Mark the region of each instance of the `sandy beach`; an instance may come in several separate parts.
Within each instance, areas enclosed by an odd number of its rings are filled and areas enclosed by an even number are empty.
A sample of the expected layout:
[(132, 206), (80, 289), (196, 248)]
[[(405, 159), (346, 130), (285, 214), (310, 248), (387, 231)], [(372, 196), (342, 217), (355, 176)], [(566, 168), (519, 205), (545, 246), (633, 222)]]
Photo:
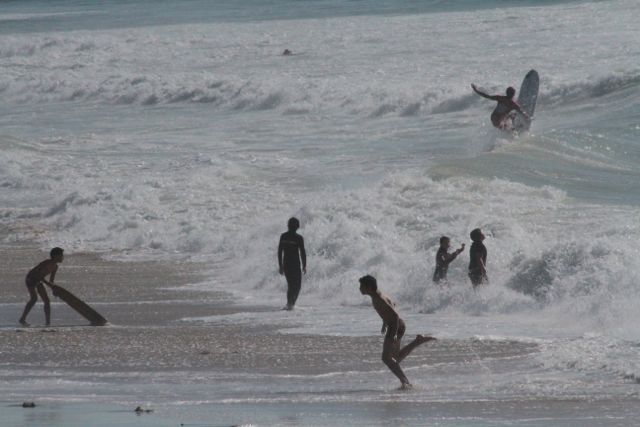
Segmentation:
[[(118, 1), (25, 0), (0, 2), (0, 426), (403, 426), (632, 426), (640, 419), (639, 294), (640, 122), (640, 3), (636, 0), (480, 0), (391, 2), (386, 0)], [(17, 324), (28, 297), (24, 276), (57, 245), (66, 251), (55, 282), (91, 305), (109, 321), (106, 326), (92, 327), (66, 304), (52, 297), (52, 324), (46, 328), (41, 301), (30, 312), (28, 329)], [(359, 277), (373, 275), (406, 324), (405, 345), (419, 333), (438, 337), (413, 351), (400, 365), (413, 387), (404, 391), (382, 360), (381, 320), (369, 297), (359, 292)], [(282, 311), (288, 286), (278, 264), (296, 267), (298, 256), (308, 262), (294, 310)], [(478, 262), (470, 234), (479, 227), (485, 237), (487, 284), (473, 288), (468, 273)], [(447, 268), (447, 281), (433, 282), (434, 266), (445, 235), (452, 251), (465, 247)], [(278, 245), (292, 218), (298, 219), (300, 238), (291, 235)], [(522, 121), (514, 101), (534, 120), (512, 133), (509, 127)]]
[[(110, 2), (30, 0), (1, 2), (0, 13), (0, 417), (1, 427), (170, 426), (501, 426), (534, 427), (634, 426), (640, 417), (638, 210), (640, 203), (640, 69), (640, 3), (636, 0), (482, 0), (391, 2), (385, 0), (155, 1)], [(24, 276), (56, 246), (65, 247), (65, 259), (54, 281), (90, 304), (110, 322), (94, 328), (63, 302), (52, 297), (52, 325), (45, 327), (42, 302), (29, 314), (29, 329), (17, 324), (27, 299)], [(438, 337), (412, 352), (400, 365), (413, 387), (405, 389), (382, 361), (381, 320), (357, 282), (363, 275), (373, 275), (406, 324), (405, 345), (419, 333)], [(278, 241), (293, 216), (298, 220), (308, 263), (294, 311), (283, 311), (287, 282), (279, 273)], [(470, 234), (479, 227), (485, 237), (488, 284), (473, 289), (467, 272), (474, 262)], [(450, 252), (467, 245), (447, 269), (447, 282), (433, 284), (434, 262), (443, 236), (450, 237)], [(511, 105), (501, 94), (512, 95), (533, 119), (527, 132), (495, 128), (497, 113), (508, 128)], [(302, 239), (287, 242), (286, 258), (302, 256)]]
[[(638, 414), (636, 395), (624, 400), (603, 398), (595, 402), (590, 398), (559, 396), (503, 395), (498, 392), (480, 400), (471, 393), (452, 402), (449, 396), (434, 396), (429, 402), (413, 402), (412, 393), (398, 390), (397, 381), (380, 362), (381, 336), (347, 337), (282, 333), (274, 326), (188, 321), (182, 319), (227, 315), (248, 310), (258, 313), (275, 310), (269, 306), (240, 307), (226, 294), (189, 290), (189, 285), (204, 277), (203, 266), (192, 263), (128, 263), (105, 261), (95, 255), (69, 253), (60, 268), (57, 282), (84, 298), (111, 322), (105, 327), (91, 327), (64, 304), (53, 301), (52, 327), (43, 327), (42, 303), (37, 304), (30, 317), (32, 328), (18, 328), (17, 319), (27, 297), (20, 278), (29, 267), (46, 255), (25, 245), (2, 249), (2, 258), (8, 261), (2, 292), (0, 321), (2, 414), (10, 426), (80, 426), (137, 425), (141, 426), (302, 425), (517, 425), (530, 426), (557, 425), (623, 425)], [(419, 377), (417, 391), (440, 387), (444, 378), (472, 385), (476, 380), (498, 383), (538, 350), (535, 344), (501, 341), (443, 339), (425, 346), (408, 357), (403, 364), (410, 377)], [(139, 406), (153, 411), (137, 415), (133, 410)], [(35, 402), (36, 408), (22, 408), (22, 402)], [(345, 394), (354, 398), (350, 401), (340, 401)]]

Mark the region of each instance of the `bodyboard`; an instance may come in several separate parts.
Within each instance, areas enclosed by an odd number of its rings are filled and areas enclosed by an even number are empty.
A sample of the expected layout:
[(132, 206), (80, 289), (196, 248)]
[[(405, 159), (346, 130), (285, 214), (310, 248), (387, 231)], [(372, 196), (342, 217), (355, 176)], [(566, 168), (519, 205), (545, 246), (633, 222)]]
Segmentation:
[(86, 319), (89, 320), (92, 326), (102, 326), (106, 324), (107, 320), (91, 307), (73, 294), (67, 290), (57, 285), (50, 285), (53, 294), (62, 300), (72, 308), (79, 314)]
[[(539, 88), (539, 76), (536, 70), (530, 70), (526, 75), (521, 85), (517, 101), (521, 108), (528, 114), (530, 118), (533, 118), (537, 100)], [(519, 132), (525, 132), (529, 130), (532, 121), (517, 112), (513, 122), (513, 130)]]

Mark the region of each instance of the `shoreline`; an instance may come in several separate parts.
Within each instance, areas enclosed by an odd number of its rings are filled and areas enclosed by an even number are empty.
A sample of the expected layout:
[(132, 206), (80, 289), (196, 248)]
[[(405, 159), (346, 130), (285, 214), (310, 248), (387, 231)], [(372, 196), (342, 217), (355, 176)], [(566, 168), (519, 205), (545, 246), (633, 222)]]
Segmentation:
[[(183, 286), (204, 279), (203, 265), (192, 263), (173, 263), (104, 261), (94, 254), (67, 254), (55, 280), (88, 302), (111, 322), (104, 327), (92, 327), (62, 302), (52, 303), (52, 327), (42, 328), (42, 302), (37, 303), (29, 318), (36, 327), (20, 328), (16, 320), (28, 297), (20, 276), (47, 255), (18, 245), (14, 248), (0, 247), (0, 255), (11, 261), (5, 280), (0, 287), (0, 339), (4, 343), (0, 353), (0, 405), (11, 425), (60, 427), (125, 425), (152, 426), (201, 425), (215, 421), (213, 425), (426, 425), (515, 425), (576, 426), (595, 421), (598, 425), (621, 425), (620, 421), (640, 416), (636, 398), (616, 399), (601, 393), (590, 394), (536, 395), (526, 389), (504, 393), (500, 387), (533, 363), (538, 344), (509, 341), (440, 339), (411, 354), (403, 367), (416, 387), (411, 392), (397, 390), (397, 381), (380, 360), (382, 336), (374, 335), (356, 337), (282, 333), (276, 325), (186, 320), (201, 317), (213, 318), (237, 313), (274, 311), (274, 306), (237, 306), (230, 295), (215, 291), (187, 290)], [(473, 387), (487, 380), (493, 392), (480, 400)], [(533, 371), (533, 377), (521, 379), (544, 384), (550, 373)], [(136, 406), (154, 410), (150, 413), (134, 414)], [(22, 408), (22, 402), (35, 402), (36, 408)]]

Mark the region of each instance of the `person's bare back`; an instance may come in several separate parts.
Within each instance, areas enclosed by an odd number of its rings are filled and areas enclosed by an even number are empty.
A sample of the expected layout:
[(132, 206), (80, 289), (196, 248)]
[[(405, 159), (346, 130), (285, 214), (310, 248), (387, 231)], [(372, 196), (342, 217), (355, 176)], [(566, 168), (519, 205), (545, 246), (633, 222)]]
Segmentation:
[[(33, 268), (28, 272), (27, 277), (31, 280), (41, 282), (39, 281), (43, 281), (46, 276), (53, 275), (54, 278), (58, 268), (57, 262), (51, 259), (48, 259), (43, 261)], [(50, 278), (50, 282), (54, 280), (53, 278)]]
[(435, 340), (435, 338), (429, 336), (417, 335), (415, 339), (405, 347), (401, 348), (401, 340), (404, 335), (406, 328), (404, 321), (399, 316), (392, 300), (377, 289), (377, 282), (375, 278), (371, 276), (365, 276), (360, 279), (360, 292), (371, 297), (373, 306), (376, 311), (383, 320), (382, 332), (385, 336), (382, 355), (382, 360), (401, 382), (403, 388), (409, 388), (411, 385), (401, 368), (399, 364), (411, 351), (421, 344), (431, 340)]
[(395, 309), (395, 305), (388, 296), (378, 291), (374, 294), (371, 295), (372, 299), (372, 304), (377, 313), (379, 314), (385, 324), (389, 325), (394, 323), (398, 321), (399, 316)]
[[(53, 285), (58, 268), (58, 264), (62, 262), (64, 258), (63, 248), (55, 247), (50, 252), (50, 258), (41, 262), (29, 271), (26, 276), (25, 282), (30, 298), (26, 305), (22, 315), (19, 320), (19, 323), (24, 326), (30, 326), (26, 319), (30, 311), (37, 301), (37, 295), (40, 295), (43, 302), (46, 322), (47, 327), (50, 323), (50, 301), (43, 283)], [(49, 276), (49, 281), (45, 280), (45, 276)]]

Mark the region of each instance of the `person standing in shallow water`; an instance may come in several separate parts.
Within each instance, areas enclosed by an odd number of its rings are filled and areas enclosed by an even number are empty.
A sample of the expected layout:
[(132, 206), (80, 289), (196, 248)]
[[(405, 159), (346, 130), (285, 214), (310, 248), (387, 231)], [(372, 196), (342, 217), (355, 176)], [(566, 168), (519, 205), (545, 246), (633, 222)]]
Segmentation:
[(464, 249), (466, 245), (462, 244), (460, 248), (452, 253), (448, 253), (448, 249), (450, 248), (450, 238), (446, 236), (442, 236), (440, 239), (440, 246), (436, 256), (436, 267), (433, 276), (433, 282), (438, 283), (442, 281), (446, 281), (448, 266)]
[[(296, 233), (300, 225), (298, 218), (293, 217), (288, 220), (288, 231), (281, 235), (278, 248), (278, 253), (279, 273), (285, 276), (287, 283), (287, 305), (283, 308), (287, 310), (292, 310), (297, 300), (301, 287), (302, 273), (306, 274), (306, 254), (303, 237)], [(302, 260), (302, 270), (300, 264)]]
[(488, 279), (486, 269), (487, 250), (483, 243), (485, 237), (480, 228), (477, 228), (470, 232), (470, 237), (473, 242), (470, 248), (470, 257), (469, 270), (468, 274), (474, 288), (480, 285), (488, 283)]
[(435, 338), (429, 336), (417, 335), (415, 339), (403, 348), (401, 348), (401, 340), (404, 335), (406, 327), (404, 321), (399, 317), (394, 304), (389, 297), (381, 293), (377, 287), (377, 282), (374, 277), (367, 275), (359, 279), (361, 294), (371, 296), (373, 307), (382, 319), (383, 323), (381, 332), (385, 335), (382, 356), (382, 360), (392, 372), (401, 382), (402, 388), (410, 388), (411, 385), (401, 368), (399, 363), (417, 347), (422, 344)]
[[(24, 326), (30, 326), (26, 319), (30, 311), (37, 301), (37, 295), (39, 294), (44, 304), (44, 309), (46, 325), (50, 326), (50, 299), (42, 282), (52, 285), (54, 282), (55, 276), (58, 269), (58, 264), (63, 262), (64, 256), (63, 249), (56, 247), (50, 251), (50, 259), (45, 260), (40, 263), (29, 271), (25, 279), (26, 286), (30, 296), (30, 300), (28, 301), (20, 318), (19, 323)], [(49, 276), (49, 281), (44, 280), (46, 276)]]

